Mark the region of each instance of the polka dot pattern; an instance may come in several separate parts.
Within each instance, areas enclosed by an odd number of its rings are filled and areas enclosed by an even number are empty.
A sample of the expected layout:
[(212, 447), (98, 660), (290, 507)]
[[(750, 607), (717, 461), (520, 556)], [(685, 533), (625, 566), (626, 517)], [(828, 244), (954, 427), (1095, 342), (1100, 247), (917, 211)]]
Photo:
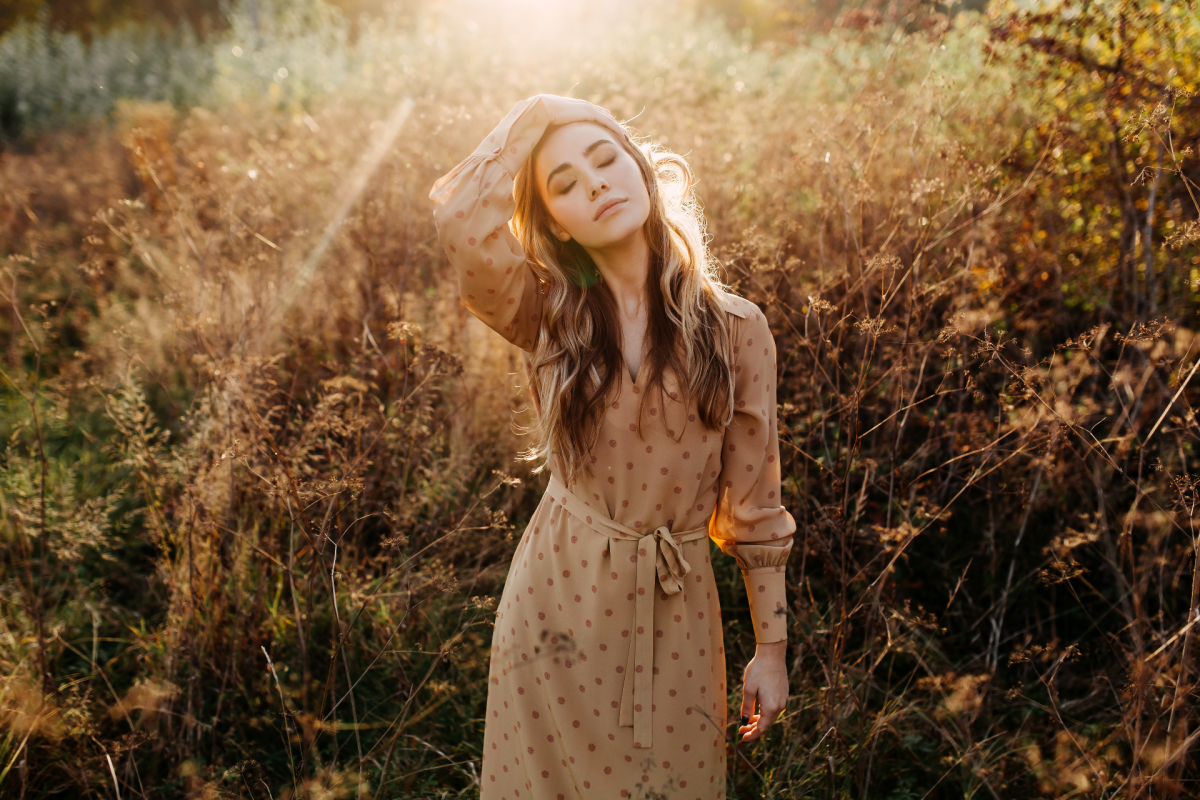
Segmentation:
[[(623, 371), (606, 403), (598, 444), (588, 458), (591, 473), (566, 489), (579, 513), (569, 513), (548, 491), (519, 540), (498, 607), (491, 649), (481, 780), (483, 800), (664, 796), (723, 800), (725, 787), (725, 663), (720, 612), (711, 561), (715, 549), (701, 538), (677, 545), (689, 568), (672, 593), (647, 540), (619, 543), (595, 530), (609, 520), (640, 536), (705, 528), (717, 547), (737, 562), (745, 580), (756, 637), (761, 643), (787, 638), (785, 567), (796, 525), (782, 504), (776, 409), (775, 345), (763, 313), (749, 301), (721, 293), (734, 341), (735, 409), (732, 424), (718, 433), (704, 427), (679, 384), (666, 375), (663, 394), (647, 391)], [(526, 365), (542, 319), (544, 297), (508, 224), (513, 212), (512, 180), (551, 120), (542, 102), (520, 102), (471, 156), (436, 182), (431, 193), (440, 240), (459, 279), (460, 296), (470, 312), (523, 350)], [(633, 716), (651, 720), (649, 729), (634, 727)], [(552, 457), (551, 474), (564, 474)]]

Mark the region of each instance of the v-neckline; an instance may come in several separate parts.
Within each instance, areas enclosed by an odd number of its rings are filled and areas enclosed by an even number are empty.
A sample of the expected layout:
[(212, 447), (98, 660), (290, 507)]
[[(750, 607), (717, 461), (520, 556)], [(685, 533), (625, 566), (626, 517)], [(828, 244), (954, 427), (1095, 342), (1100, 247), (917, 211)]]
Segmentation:
[[(630, 381), (634, 386), (638, 385), (637, 379), (631, 375), (627, 359), (625, 357), (623, 351), (621, 354), (621, 363), (625, 375), (630, 377)], [(646, 343), (643, 341), (643, 350), (641, 362), (639, 366), (638, 372), (639, 376), (645, 367), (647, 358), (646, 353)]]
[[(637, 384), (637, 379), (630, 373), (628, 364), (622, 356), (622, 362), (624, 369), (626, 375), (629, 376), (631, 383), (636, 386)], [(639, 367), (639, 375), (641, 370)]]

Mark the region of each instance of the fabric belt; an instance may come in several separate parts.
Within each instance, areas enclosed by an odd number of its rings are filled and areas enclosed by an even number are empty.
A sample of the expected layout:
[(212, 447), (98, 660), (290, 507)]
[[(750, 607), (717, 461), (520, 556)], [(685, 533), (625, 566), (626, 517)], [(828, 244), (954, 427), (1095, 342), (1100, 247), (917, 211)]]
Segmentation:
[(674, 533), (664, 524), (647, 533), (641, 533), (608, 518), (601, 512), (588, 506), (552, 474), (546, 491), (554, 501), (561, 503), (566, 511), (597, 533), (607, 537), (610, 556), (628, 552), (635, 565), (634, 623), (626, 662), (618, 726), (634, 728), (634, 748), (650, 748), (652, 744), (653, 672), (654, 664), (654, 614), (655, 576), (664, 594), (672, 595), (680, 592), (692, 566), (684, 558), (680, 544), (708, 538), (708, 525)]

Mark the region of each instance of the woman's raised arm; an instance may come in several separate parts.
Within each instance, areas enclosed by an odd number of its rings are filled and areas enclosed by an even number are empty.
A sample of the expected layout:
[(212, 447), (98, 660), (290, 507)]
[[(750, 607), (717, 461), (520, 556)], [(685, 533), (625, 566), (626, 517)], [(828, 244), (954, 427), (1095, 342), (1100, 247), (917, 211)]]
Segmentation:
[(439, 239), (457, 273), (461, 296), (468, 309), (487, 325), (524, 350), (532, 351), (543, 311), (543, 298), (522, 248), (508, 224), (514, 213), (513, 178), (528, 158), (548, 126), (578, 121), (595, 121), (624, 135), (617, 121), (603, 109), (585, 101), (551, 95), (538, 95), (516, 104), (475, 151), (434, 184), (430, 193)]

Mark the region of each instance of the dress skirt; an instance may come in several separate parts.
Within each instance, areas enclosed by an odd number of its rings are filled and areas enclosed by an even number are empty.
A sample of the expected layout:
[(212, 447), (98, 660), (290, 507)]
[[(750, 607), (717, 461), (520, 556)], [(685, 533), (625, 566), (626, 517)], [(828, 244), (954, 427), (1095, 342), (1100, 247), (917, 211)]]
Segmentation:
[(483, 800), (654, 797), (719, 799), (724, 797), (726, 700), (725, 665), (720, 612), (707, 537), (679, 545), (689, 567), (681, 591), (668, 595), (654, 582), (651, 746), (635, 748), (635, 728), (619, 726), (619, 713), (635, 625), (636, 559), (628, 558), (604, 536), (571, 513), (547, 491), (519, 542), (498, 607), (492, 646), (482, 771)]

